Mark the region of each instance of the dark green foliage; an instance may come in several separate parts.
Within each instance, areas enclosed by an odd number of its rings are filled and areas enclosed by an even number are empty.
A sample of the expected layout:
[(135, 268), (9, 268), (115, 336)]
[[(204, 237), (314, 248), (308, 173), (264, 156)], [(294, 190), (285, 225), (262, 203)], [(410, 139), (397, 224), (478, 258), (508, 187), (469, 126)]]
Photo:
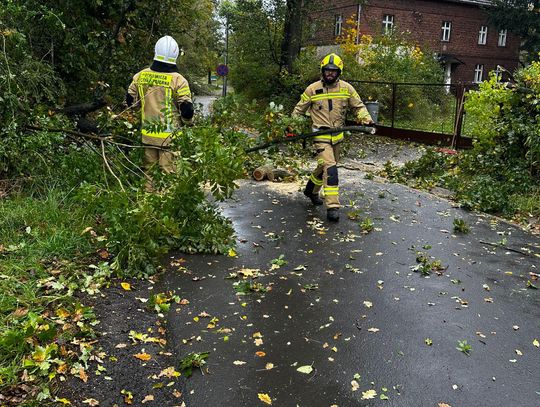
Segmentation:
[(467, 208), (489, 212), (510, 215), (522, 212), (524, 216), (540, 214), (539, 195), (540, 171), (540, 63), (537, 61), (515, 73), (516, 83), (499, 83), (494, 76), (480, 85), (480, 90), (469, 93), (465, 107), (475, 139), (473, 149), (460, 152), (456, 155), (449, 155), (430, 148), (419, 160), (407, 163), (400, 171), (388, 164), (384, 171), (389, 177), (420, 187), (431, 187), (437, 185), (453, 190), (457, 199)]
[(490, 23), (501, 30), (506, 29), (520, 37), (522, 50), (527, 52), (526, 60), (530, 61), (534, 60), (540, 51), (540, 0), (492, 0), (494, 7), (488, 7), (487, 10), (489, 17)]
[[(210, 193), (215, 199), (220, 200), (230, 196), (235, 188), (234, 180), (242, 176), (244, 153), (234, 146), (235, 133), (222, 135), (215, 128), (202, 126), (183, 130), (182, 135), (175, 140), (174, 147), (178, 152), (176, 173), (162, 174), (157, 170), (154, 175), (154, 183), (157, 193), (145, 193), (141, 180), (135, 176), (134, 183), (123, 189), (116, 187), (107, 189), (100, 185), (87, 183), (82, 185), (76, 197), (77, 201), (85, 205), (88, 214), (100, 221), (107, 237), (107, 248), (115, 255), (114, 266), (122, 274), (153, 274), (158, 256), (173, 248), (194, 252), (206, 252), (221, 253), (233, 244), (231, 223), (221, 217), (215, 205), (207, 201), (206, 194)], [(109, 183), (116, 182), (109, 177)]]
[(202, 368), (206, 364), (206, 360), (209, 356), (210, 352), (202, 352), (200, 353), (190, 353), (180, 361), (179, 369), (188, 379), (192, 374), (192, 370), (198, 368)]

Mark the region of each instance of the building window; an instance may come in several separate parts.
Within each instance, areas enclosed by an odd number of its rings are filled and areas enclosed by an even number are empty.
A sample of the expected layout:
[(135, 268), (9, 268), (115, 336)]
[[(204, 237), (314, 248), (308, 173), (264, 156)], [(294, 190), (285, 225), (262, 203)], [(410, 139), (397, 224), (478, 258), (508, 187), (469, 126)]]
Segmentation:
[(449, 42), (450, 41), (451, 27), (452, 23), (449, 21), (443, 21), (442, 28), (442, 36), (441, 40), (445, 42)]
[(506, 45), (507, 35), (507, 30), (505, 29), (500, 31), (499, 30), (498, 46), (503, 47), (507, 46)]
[(337, 36), (341, 35), (342, 33), (343, 20), (343, 16), (342, 14), (339, 14), (335, 15), (335, 26), (334, 35)]
[(478, 64), (475, 66), (474, 77), (474, 83), (478, 83), (482, 82), (483, 78), (484, 65), (480, 64)]
[(487, 41), (488, 27), (486, 26), (481, 26), (479, 33), (478, 40), (478, 44), (481, 45), (486, 45)]
[(384, 15), (383, 22), (383, 33), (386, 34), (390, 33), (392, 31), (394, 24), (394, 15)]

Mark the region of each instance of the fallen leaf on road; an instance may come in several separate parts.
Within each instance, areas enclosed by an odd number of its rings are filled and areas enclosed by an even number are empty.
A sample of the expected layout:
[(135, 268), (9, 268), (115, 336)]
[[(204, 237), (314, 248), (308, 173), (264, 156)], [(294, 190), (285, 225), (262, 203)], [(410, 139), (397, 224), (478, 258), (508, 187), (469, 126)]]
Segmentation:
[(523, 356), (523, 354), (520, 350), (516, 349), (515, 351), (518, 356)]
[(438, 407), (451, 407), (449, 404), (445, 403), (438, 403)]
[(172, 367), (168, 367), (162, 370), (157, 377), (159, 378), (163, 376), (170, 378), (178, 377), (182, 374), (174, 369), (176, 368)]
[(91, 407), (94, 407), (99, 406), (99, 401), (95, 399), (91, 398), (90, 398), (82, 401), (83, 404), (87, 404)]
[(369, 390), (365, 392), (362, 392), (362, 396), (361, 398), (362, 400), (373, 399), (377, 394), (378, 393), (374, 390)]
[(248, 362), (237, 360), (232, 363), (235, 365), (243, 365), (247, 363)]
[(306, 365), (298, 368), (297, 369), (298, 372), (306, 374), (310, 374), (313, 370), (313, 367), (310, 365)]
[(266, 353), (262, 351), (258, 351), (255, 353), (258, 357), (262, 357), (266, 356)]
[(133, 393), (124, 389), (120, 392), (123, 396), (124, 394), (124, 402), (129, 405), (131, 405), (133, 402)]
[(540, 347), (540, 343), (538, 339), (534, 339), (533, 341), (533, 345), (536, 347)]
[(352, 391), (354, 392), (358, 390), (360, 386), (359, 387), (359, 383), (355, 380), (353, 380), (351, 381)]
[(146, 353), (138, 353), (133, 355), (134, 357), (140, 360), (147, 361), (151, 359), (151, 355)]
[(365, 307), (370, 308), (373, 306), (372, 302), (368, 301), (364, 301), (363, 304)]
[(258, 393), (258, 398), (263, 402), (266, 404), (270, 405), (272, 404), (272, 400), (268, 394), (262, 393)]
[(154, 400), (154, 396), (152, 395), (147, 395), (142, 401), (143, 404)]
[(368, 331), (371, 332), (375, 333), (381, 331), (379, 330), (381, 329), (377, 328), (372, 327), (374, 328), (369, 328)]
[(130, 284), (126, 282), (123, 282), (120, 284), (123, 289), (127, 291), (130, 291), (131, 290), (131, 286)]
[(265, 369), (267, 370), (271, 370), (274, 366), (274, 364), (272, 363), (268, 363), (265, 365)]

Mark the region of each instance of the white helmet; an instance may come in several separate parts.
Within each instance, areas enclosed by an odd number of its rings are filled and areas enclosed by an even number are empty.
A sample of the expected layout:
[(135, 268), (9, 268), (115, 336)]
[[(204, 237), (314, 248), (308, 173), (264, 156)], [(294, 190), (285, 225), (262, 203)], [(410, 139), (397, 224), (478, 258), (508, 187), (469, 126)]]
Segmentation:
[(156, 42), (154, 60), (155, 60), (169, 64), (176, 64), (176, 61), (179, 55), (179, 47), (176, 41), (170, 36), (162, 37)]

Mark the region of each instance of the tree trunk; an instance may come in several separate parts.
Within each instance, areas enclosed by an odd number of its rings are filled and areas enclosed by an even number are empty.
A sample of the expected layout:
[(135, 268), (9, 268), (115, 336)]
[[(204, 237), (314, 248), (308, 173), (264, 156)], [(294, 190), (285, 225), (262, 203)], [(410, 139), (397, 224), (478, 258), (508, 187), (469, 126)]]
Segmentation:
[(302, 13), (305, 1), (306, 0), (287, 0), (287, 9), (285, 17), (283, 40), (281, 46), (281, 69), (285, 68), (291, 74), (293, 70), (293, 63), (300, 53), (302, 34)]

